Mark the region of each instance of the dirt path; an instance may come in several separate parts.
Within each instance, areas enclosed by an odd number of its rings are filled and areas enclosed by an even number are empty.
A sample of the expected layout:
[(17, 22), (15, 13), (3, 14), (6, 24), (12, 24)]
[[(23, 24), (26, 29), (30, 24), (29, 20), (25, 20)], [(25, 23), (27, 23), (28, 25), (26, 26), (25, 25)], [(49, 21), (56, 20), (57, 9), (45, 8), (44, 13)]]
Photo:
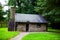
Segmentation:
[(30, 33), (28, 32), (21, 32), (20, 34), (15, 37), (9, 40), (20, 40), (26, 35)]

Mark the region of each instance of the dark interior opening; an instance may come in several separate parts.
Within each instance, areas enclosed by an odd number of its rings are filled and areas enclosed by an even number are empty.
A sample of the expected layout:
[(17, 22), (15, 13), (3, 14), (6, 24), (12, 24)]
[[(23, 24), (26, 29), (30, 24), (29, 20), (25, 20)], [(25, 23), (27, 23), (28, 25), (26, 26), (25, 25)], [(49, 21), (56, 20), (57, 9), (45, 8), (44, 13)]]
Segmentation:
[(26, 32), (28, 32), (29, 28), (29, 24), (26, 24)]

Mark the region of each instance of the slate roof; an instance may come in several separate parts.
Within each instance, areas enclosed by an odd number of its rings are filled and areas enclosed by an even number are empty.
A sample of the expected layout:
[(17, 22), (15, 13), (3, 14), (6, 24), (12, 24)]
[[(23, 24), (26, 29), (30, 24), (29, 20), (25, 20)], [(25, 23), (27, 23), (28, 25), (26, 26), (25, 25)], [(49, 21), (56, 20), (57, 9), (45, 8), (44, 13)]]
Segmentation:
[(47, 23), (47, 22), (41, 15), (31, 14), (24, 14), (16, 13), (15, 16), (15, 22), (25, 22), (36, 23)]

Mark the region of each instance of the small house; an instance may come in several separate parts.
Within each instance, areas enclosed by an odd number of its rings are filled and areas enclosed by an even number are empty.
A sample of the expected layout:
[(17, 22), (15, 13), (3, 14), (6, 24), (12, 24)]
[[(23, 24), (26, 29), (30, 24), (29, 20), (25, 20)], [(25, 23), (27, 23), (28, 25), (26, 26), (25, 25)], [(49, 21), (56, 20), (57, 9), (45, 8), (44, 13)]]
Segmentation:
[[(27, 32), (36, 32), (47, 31), (47, 22), (41, 15), (33, 14), (26, 14), (18, 13), (14, 13), (14, 8), (12, 7), (10, 20), (9, 23), (8, 30), (10, 31), (14, 31)], [(13, 11), (13, 12), (12, 13), (12, 11)]]

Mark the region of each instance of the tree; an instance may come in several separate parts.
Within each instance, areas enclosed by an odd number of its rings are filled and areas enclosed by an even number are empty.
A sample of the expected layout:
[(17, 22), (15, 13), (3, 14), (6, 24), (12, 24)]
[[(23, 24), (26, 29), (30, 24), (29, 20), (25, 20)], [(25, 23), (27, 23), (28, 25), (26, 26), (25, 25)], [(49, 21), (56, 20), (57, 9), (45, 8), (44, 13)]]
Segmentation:
[(4, 13), (2, 9), (3, 8), (1, 2), (0, 5), (0, 22), (4, 20), (4, 16), (3, 18)]
[(59, 17), (60, 13), (60, 0), (49, 0), (45, 1), (47, 2), (46, 6), (47, 4), (46, 13), (48, 13), (44, 16), (49, 20), (47, 21), (51, 22), (51, 26), (53, 26), (55, 28), (60, 28), (59, 25), (60, 27), (59, 22), (60, 24), (60, 15)]
[[(18, 13), (31, 13), (34, 12), (34, 7), (36, 5), (36, 0), (9, 0), (9, 3), (8, 4), (9, 6), (15, 6), (16, 7), (16, 12), (18, 12)], [(17, 6), (17, 7), (16, 7)]]

